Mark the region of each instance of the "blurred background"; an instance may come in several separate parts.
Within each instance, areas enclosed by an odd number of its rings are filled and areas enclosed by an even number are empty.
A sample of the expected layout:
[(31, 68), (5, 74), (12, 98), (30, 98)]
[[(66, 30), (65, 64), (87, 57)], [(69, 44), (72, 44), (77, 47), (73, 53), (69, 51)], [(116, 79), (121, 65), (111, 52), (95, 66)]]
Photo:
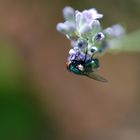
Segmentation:
[(104, 13), (104, 18), (100, 21), (104, 28), (116, 23), (120, 23), (126, 27), (128, 33), (134, 32), (139, 30), (140, 16), (140, 0), (134, 0), (81, 0), (77, 1), (73, 0), (0, 0), (0, 140), (85, 140), (140, 140), (140, 68), (140, 52), (130, 53), (124, 52), (117, 54), (107, 54), (100, 59), (101, 66), (99, 73), (105, 77), (110, 82), (106, 83), (101, 83), (85, 77), (81, 77), (68, 72), (66, 69), (65, 63), (70, 46), (69, 40), (57, 32), (55, 28), (56, 24), (63, 21), (62, 14), (62, 8), (69, 5), (78, 10), (82, 10), (94, 7), (101, 13)]

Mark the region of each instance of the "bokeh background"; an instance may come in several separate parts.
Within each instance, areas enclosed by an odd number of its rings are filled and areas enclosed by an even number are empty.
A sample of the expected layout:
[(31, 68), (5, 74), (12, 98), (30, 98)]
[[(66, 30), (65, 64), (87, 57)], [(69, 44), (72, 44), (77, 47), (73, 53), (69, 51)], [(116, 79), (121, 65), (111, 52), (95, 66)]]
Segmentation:
[(109, 83), (101, 83), (85, 77), (81, 77), (68, 72), (66, 69), (65, 63), (68, 52), (70, 48), (70, 43), (65, 37), (57, 32), (55, 28), (57, 23), (63, 21), (61, 12), (63, 7), (69, 5), (76, 9), (82, 10), (94, 7), (100, 12), (104, 14), (104, 18), (100, 21), (105, 28), (119, 22), (127, 28), (127, 34), (139, 30), (140, 16), (140, 0), (81, 0), (8, 0), (0, 0), (0, 140), (94, 140), (140, 140), (140, 62), (140, 52), (130, 53), (124, 52), (117, 54), (106, 54), (100, 59), (101, 66), (99, 73), (108, 79)]

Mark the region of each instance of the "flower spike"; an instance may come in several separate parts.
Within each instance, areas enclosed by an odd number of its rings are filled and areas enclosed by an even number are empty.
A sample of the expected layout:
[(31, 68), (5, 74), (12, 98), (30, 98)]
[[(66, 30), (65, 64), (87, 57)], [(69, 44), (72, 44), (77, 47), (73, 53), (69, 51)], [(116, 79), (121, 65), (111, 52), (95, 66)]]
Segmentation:
[(104, 30), (102, 28), (99, 19), (103, 18), (103, 14), (98, 13), (96, 9), (93, 8), (84, 10), (81, 12), (77, 10), (75, 10), (71, 7), (68, 6), (63, 9), (63, 16), (65, 20), (63, 23), (58, 23), (56, 27), (57, 31), (64, 34), (70, 41), (71, 43), (72, 48), (70, 49), (69, 54), (67, 60), (67, 68), (69, 71), (79, 75), (84, 75), (96, 80), (104, 82), (108, 80), (106, 80), (100, 76), (95, 74), (95, 72), (99, 67), (99, 57), (103, 55), (105, 51), (105, 50), (109, 48), (110, 41), (114, 38), (122, 36), (125, 32), (123, 27), (121, 25), (117, 24)]

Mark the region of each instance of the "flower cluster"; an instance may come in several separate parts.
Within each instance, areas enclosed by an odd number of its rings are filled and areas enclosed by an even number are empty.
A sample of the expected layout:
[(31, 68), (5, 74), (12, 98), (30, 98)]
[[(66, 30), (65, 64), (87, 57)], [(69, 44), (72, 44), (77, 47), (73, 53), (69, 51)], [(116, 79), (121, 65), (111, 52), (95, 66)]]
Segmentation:
[(57, 31), (61, 32), (62, 33), (70, 40), (72, 48), (70, 49), (68, 58), (68, 62), (71, 62), (72, 60), (83, 61), (87, 61), (92, 58), (96, 58), (96, 57), (101, 55), (105, 50), (107, 47), (108, 49), (108, 41), (113, 38), (116, 37), (118, 37), (124, 34), (124, 30), (122, 26), (118, 24), (111, 26), (113, 27), (109, 27), (106, 29), (102, 29), (102, 27), (99, 21), (103, 16), (102, 14), (98, 13), (96, 9), (92, 8), (81, 12), (77, 10), (75, 10), (71, 7), (65, 7), (63, 10), (63, 16), (65, 20), (66, 21), (62, 23), (58, 23), (56, 27)]

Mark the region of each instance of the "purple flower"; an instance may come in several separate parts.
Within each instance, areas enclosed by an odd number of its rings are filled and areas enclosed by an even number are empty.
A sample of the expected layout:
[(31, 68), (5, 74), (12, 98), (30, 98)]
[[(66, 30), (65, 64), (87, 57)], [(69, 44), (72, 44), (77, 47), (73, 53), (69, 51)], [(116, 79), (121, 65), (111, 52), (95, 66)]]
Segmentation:
[(75, 16), (76, 28), (80, 35), (84, 35), (91, 32), (96, 32), (100, 30), (101, 29), (100, 22), (96, 19), (102, 18), (103, 16), (103, 15), (98, 13), (96, 9), (92, 8), (92, 9), (82, 11), (84, 12), (79, 12), (78, 10), (75, 12)]
[(99, 19), (103, 17), (103, 15), (98, 13), (96, 9), (92, 8), (92, 9), (82, 11), (84, 12), (79, 12), (77, 9), (76, 13), (75, 18), (76, 16), (76, 25), (77, 23), (80, 27), (81, 25), (82, 24), (87, 23), (85, 24), (90, 24), (94, 21), (93, 20)]
[(71, 44), (75, 51), (76, 50), (80, 50), (81, 51), (88, 47), (88, 42), (86, 40), (80, 39), (78, 40), (73, 41), (72, 39)]
[(102, 41), (105, 37), (103, 33), (101, 32), (100, 32), (96, 34), (94, 40), (97, 41)]
[(73, 34), (75, 32), (76, 28), (75, 24), (74, 23), (69, 21), (65, 21), (64, 23), (58, 23), (56, 27), (57, 31), (58, 31), (66, 35)]
[(79, 61), (79, 60), (84, 61), (85, 57), (85, 55), (82, 51), (73, 49), (70, 49), (68, 59), (68, 61), (76, 60)]
[(74, 20), (75, 16), (75, 11), (72, 7), (68, 6), (64, 8), (63, 11), (63, 16), (65, 20)]
[(125, 31), (123, 27), (121, 25), (117, 24), (113, 25), (112, 27), (108, 27), (108, 28), (104, 30), (105, 35), (107, 35), (109, 37), (118, 37), (124, 35)]
[(96, 9), (92, 8), (93, 9), (85, 10), (82, 12), (84, 17), (85, 17), (85, 18), (87, 22), (88, 23), (89, 23), (93, 20), (102, 18), (103, 16), (103, 15), (98, 13)]

